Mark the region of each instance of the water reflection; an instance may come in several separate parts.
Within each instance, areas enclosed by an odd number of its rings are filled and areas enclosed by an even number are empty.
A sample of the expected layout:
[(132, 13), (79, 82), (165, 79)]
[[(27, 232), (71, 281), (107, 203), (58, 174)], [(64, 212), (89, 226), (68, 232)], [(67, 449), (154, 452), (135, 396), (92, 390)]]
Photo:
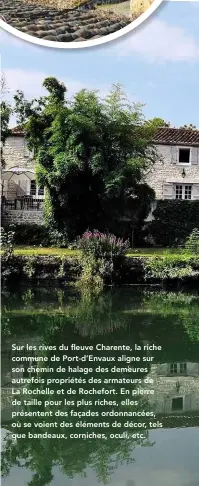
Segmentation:
[[(94, 486), (100, 484), (112, 484), (116, 486), (160, 486), (194, 486), (196, 479), (199, 475), (199, 467), (195, 452), (198, 439), (199, 409), (199, 299), (197, 295), (156, 292), (134, 292), (128, 289), (109, 292), (95, 299), (87, 298), (81, 299), (72, 292), (41, 289), (28, 290), (4, 295), (2, 305), (3, 313), (2, 366), (2, 427), (8, 431), (17, 431), (12, 426), (12, 380), (38, 377), (36, 373), (28, 371), (28, 365), (22, 361), (18, 366), (24, 369), (12, 374), (12, 357), (11, 346), (14, 341), (19, 346), (33, 345), (58, 345), (62, 343), (93, 344), (100, 342), (106, 345), (117, 344), (140, 345), (154, 343), (163, 347), (158, 353), (148, 352), (147, 370), (144, 376), (148, 378), (147, 389), (154, 388), (154, 394), (139, 398), (139, 411), (153, 410), (155, 417), (154, 423), (163, 423), (163, 428), (150, 427), (146, 418), (146, 428), (142, 431), (142, 439), (134, 438), (124, 435), (128, 432), (132, 433), (132, 429), (126, 427), (127, 417), (120, 417), (119, 439), (77, 439), (65, 440), (61, 438), (33, 440), (29, 438), (12, 440), (9, 433), (4, 439), (4, 446), (2, 454), (2, 463), (5, 486), (12, 486), (14, 473), (15, 486), (59, 486)], [(135, 407), (127, 405), (121, 408), (120, 385), (116, 384), (118, 410), (134, 411)], [(22, 425), (18, 433), (28, 432), (23, 426), (23, 420), (31, 422), (29, 431), (33, 434), (39, 430), (34, 427), (34, 420), (20, 418)], [(165, 454), (165, 446), (169, 447), (168, 460), (172, 469), (166, 471), (170, 478), (166, 483)], [(53, 351), (44, 351), (47, 360), (45, 366), (50, 365)], [(44, 403), (46, 395), (37, 395), (41, 402), (40, 411), (46, 410)], [(97, 364), (93, 374), (99, 379), (104, 379), (104, 373), (97, 371)], [(54, 374), (45, 372), (45, 376), (57, 376), (58, 363), (55, 367)], [(144, 364), (142, 351), (136, 351), (140, 358), (140, 366)], [(56, 417), (59, 433), (63, 417)], [(143, 375), (137, 373), (132, 377), (143, 380)], [(129, 378), (129, 374), (122, 371), (120, 377)], [(33, 409), (28, 406), (23, 406), (24, 413)], [(90, 408), (94, 413), (99, 408), (94, 404)], [(60, 376), (69, 377), (66, 369)], [(54, 412), (56, 407), (49, 406), (47, 410)], [(53, 384), (55, 394), (60, 386)], [(111, 364), (105, 364), (110, 367), (107, 378), (111, 375)], [(35, 388), (35, 384), (29, 383), (29, 389)], [(79, 385), (74, 385), (78, 397)], [(48, 428), (48, 433), (52, 433), (56, 430)], [(21, 411), (23, 407), (19, 406), (15, 411)], [(108, 411), (111, 407), (105, 406), (104, 410)], [(81, 378), (82, 374), (77, 372), (77, 377)], [(155, 382), (150, 385), (150, 377)], [(66, 393), (68, 385), (63, 385)], [(186, 462), (186, 475), (183, 469)], [(80, 426), (79, 431), (86, 432)], [(95, 431), (102, 433), (100, 428)], [(61, 410), (67, 410), (64, 405)], [(124, 364), (120, 363), (123, 371)]]

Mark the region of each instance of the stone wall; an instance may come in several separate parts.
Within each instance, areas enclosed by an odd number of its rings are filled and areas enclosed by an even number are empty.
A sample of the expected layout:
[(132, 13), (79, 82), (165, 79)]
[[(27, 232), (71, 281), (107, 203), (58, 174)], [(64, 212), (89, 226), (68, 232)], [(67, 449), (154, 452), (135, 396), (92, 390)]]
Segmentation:
[[(183, 412), (195, 411), (199, 411), (199, 363), (187, 363), (187, 375), (182, 376), (182, 375), (165, 376), (168, 365), (167, 363), (159, 365), (152, 365), (151, 370), (148, 376), (154, 380), (152, 384), (147, 384), (146, 387), (155, 391), (154, 395), (149, 395), (149, 399), (152, 407), (159, 414), (169, 414), (173, 413), (172, 408), (172, 400), (179, 397), (183, 397)], [(178, 383), (179, 388), (177, 388), (176, 383)]]
[[(17, 135), (13, 136), (9, 136), (6, 140), (3, 150), (3, 154), (5, 163), (5, 169), (10, 169), (14, 167), (18, 167), (23, 168), (34, 170), (35, 168), (35, 162), (33, 158), (33, 154), (28, 150), (27, 144), (23, 135)], [(15, 175), (8, 181), (4, 181), (3, 186), (3, 193), (7, 199), (13, 199), (24, 194), (30, 194), (30, 178), (21, 173), (20, 179)]]
[(26, 224), (34, 224), (41, 225), (44, 223), (43, 216), (43, 212), (38, 210), (20, 210), (4, 209), (2, 215), (2, 224), (6, 227), (13, 224), (13, 225)]
[(5, 163), (5, 169), (9, 169), (13, 167), (25, 167), (31, 169), (35, 169), (35, 162), (33, 158), (33, 154), (28, 150), (27, 145), (25, 139), (23, 135), (9, 136), (6, 140), (4, 145), (3, 152)]
[[(187, 164), (178, 164), (177, 161), (177, 156), (176, 156), (178, 148), (177, 146), (160, 145), (156, 148), (159, 155), (159, 160), (155, 163), (153, 168), (147, 175), (145, 179), (148, 184), (155, 190), (156, 195), (156, 199), (172, 199), (172, 193), (171, 189), (173, 184), (195, 184), (195, 196), (193, 193), (193, 199), (199, 199), (199, 148), (195, 148), (198, 150), (198, 156), (191, 165)], [(183, 179), (182, 175), (183, 167), (186, 173), (186, 175)]]

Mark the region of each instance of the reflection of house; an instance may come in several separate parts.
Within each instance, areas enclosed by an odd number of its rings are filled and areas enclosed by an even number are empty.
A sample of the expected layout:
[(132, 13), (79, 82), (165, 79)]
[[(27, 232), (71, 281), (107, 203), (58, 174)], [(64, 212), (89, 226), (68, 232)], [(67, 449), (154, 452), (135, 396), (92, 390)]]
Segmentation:
[(168, 363), (153, 365), (148, 376), (153, 379), (153, 384), (147, 384), (146, 387), (154, 389), (154, 395), (150, 395), (150, 403), (157, 414), (178, 414), (190, 412), (199, 412), (199, 363), (182, 362), (180, 363)]

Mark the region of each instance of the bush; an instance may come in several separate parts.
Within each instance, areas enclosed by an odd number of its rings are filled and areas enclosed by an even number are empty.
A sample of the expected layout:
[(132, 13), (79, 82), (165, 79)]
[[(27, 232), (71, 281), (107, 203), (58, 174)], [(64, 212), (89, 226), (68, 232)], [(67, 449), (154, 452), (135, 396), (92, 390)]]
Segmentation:
[(7, 232), (4, 228), (1, 228), (1, 233), (0, 237), (1, 241), (1, 249), (2, 249), (4, 254), (8, 259), (12, 257), (13, 255), (14, 249), (14, 245), (15, 233), (13, 229), (10, 228)]
[(188, 251), (195, 254), (199, 254), (199, 229), (195, 228), (187, 240), (185, 247)]
[(55, 229), (56, 230), (47, 230), (49, 231), (48, 238), (48, 242), (49, 246), (55, 246), (61, 248), (67, 248), (69, 243), (68, 240), (67, 235)]
[(192, 257), (184, 255), (180, 256), (175, 256), (169, 255), (162, 258), (151, 258), (146, 260), (145, 265), (145, 279), (148, 280), (155, 279), (163, 281), (172, 280), (183, 280), (191, 278), (199, 278), (199, 263), (197, 258)]
[(101, 291), (105, 283), (112, 283), (113, 274), (115, 269), (115, 265), (118, 260), (118, 258), (124, 255), (129, 247), (129, 241), (124, 241), (114, 235), (101, 233), (97, 230), (92, 231), (94, 232), (88, 231), (85, 232), (82, 237), (77, 240), (77, 247), (82, 250), (83, 255), (81, 260), (82, 272), (79, 281), (79, 285), (82, 291), (88, 293), (91, 291), (97, 293)]
[(130, 245), (128, 240), (124, 241), (123, 239), (119, 238), (115, 236), (116, 235), (100, 233), (97, 229), (92, 232), (87, 230), (77, 242), (77, 247), (81, 249), (84, 254), (92, 254), (96, 259), (101, 258), (119, 257), (125, 254)]
[(34, 224), (23, 224), (14, 226), (15, 239), (14, 237), (15, 245), (31, 246), (35, 245), (36, 246), (47, 246), (68, 247), (68, 241), (67, 236), (61, 233), (56, 230), (51, 230), (45, 226), (41, 226)]
[(157, 202), (157, 206), (153, 214), (155, 219), (147, 224), (147, 233), (155, 239), (156, 244), (169, 247), (176, 246), (184, 246), (186, 240), (194, 228), (199, 228), (199, 201), (162, 200)]

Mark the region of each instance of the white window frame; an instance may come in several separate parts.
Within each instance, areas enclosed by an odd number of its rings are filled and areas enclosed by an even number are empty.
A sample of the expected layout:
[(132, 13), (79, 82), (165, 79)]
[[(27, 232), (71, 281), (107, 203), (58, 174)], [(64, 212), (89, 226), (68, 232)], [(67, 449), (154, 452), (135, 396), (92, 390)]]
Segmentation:
[[(189, 166), (191, 165), (192, 153), (192, 149), (191, 147), (183, 146), (179, 146), (178, 149), (178, 154), (177, 165), (182, 166), (184, 167)], [(180, 150), (184, 150), (182, 149), (187, 150), (191, 151), (190, 152), (189, 161), (188, 163), (184, 162), (179, 162), (179, 158)]]
[[(175, 183), (174, 186), (174, 190), (175, 200), (193, 200), (193, 184), (189, 183)], [(185, 187), (187, 186), (191, 186), (191, 197), (190, 199), (188, 198), (185, 199)], [(176, 186), (182, 186), (182, 197), (181, 199), (176, 197)]]

